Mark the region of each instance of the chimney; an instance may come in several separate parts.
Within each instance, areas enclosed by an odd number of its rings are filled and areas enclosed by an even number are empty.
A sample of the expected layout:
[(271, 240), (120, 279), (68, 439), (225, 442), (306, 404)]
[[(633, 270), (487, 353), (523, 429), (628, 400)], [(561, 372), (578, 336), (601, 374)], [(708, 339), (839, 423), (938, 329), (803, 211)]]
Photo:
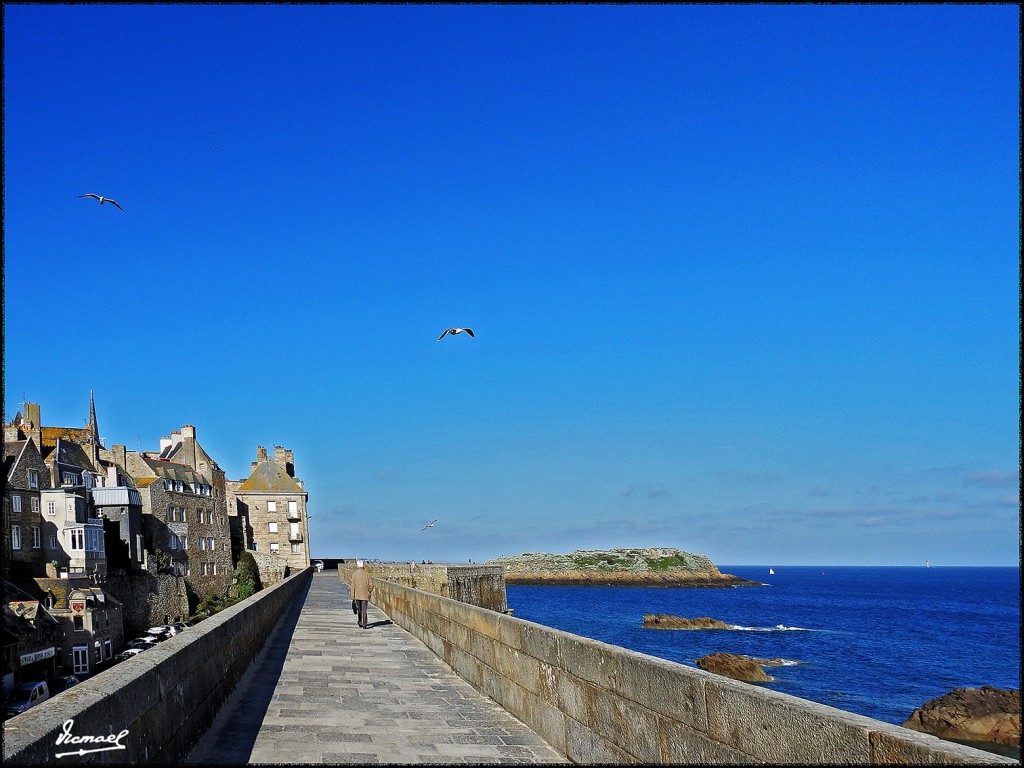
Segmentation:
[(23, 424), (31, 429), (39, 429), (41, 424), (40, 415), (40, 407), (38, 403), (29, 403), (25, 402), (24, 408)]
[(182, 441), (182, 435), (180, 431), (171, 431), (171, 445), (174, 446), (180, 445)]
[(171, 438), (172, 437), (164, 436), (160, 440), (160, 449), (161, 453), (162, 453), (173, 444)]
[(119, 485), (118, 478), (118, 468), (116, 464), (112, 464), (107, 467), (107, 474), (106, 487), (116, 487)]
[(264, 462), (268, 460), (268, 455), (266, 449), (262, 446), (258, 446), (256, 450), (256, 461), (251, 463), (251, 471), (255, 471), (259, 463)]
[(183, 425), (181, 432), (182, 438), (187, 439), (195, 440), (196, 436), (196, 428), (192, 425)]
[(275, 446), (274, 453), (274, 461), (281, 466), (290, 477), (294, 477), (293, 452), (280, 446)]

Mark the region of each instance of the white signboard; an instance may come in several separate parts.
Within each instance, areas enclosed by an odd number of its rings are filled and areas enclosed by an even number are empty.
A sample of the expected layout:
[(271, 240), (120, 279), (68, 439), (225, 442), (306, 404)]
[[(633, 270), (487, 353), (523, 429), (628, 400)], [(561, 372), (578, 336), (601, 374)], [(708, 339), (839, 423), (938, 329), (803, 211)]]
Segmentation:
[(22, 667), (55, 656), (55, 648), (51, 648), (23, 655), (20, 658), (20, 663)]

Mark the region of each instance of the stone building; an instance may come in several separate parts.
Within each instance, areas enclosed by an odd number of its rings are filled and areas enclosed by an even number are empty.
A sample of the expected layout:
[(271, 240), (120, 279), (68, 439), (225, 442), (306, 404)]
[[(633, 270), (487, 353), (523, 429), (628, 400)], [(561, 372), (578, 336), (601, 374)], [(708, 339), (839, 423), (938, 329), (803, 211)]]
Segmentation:
[(4, 443), (3, 461), (5, 484), (3, 495), (3, 547), (3, 568), (4, 578), (9, 578), (12, 569), (26, 576), (45, 576), (44, 533), (44, 524), (41, 512), (41, 490), (50, 488), (49, 473), (34, 439), (28, 438)]
[(122, 604), (88, 578), (42, 578), (34, 580), (43, 605), (51, 616), (58, 621), (63, 631), (56, 656), (59, 673), (86, 677), (110, 665), (113, 655), (125, 647)]
[(160, 454), (127, 451), (125, 457), (126, 468), (141, 496), (149, 570), (183, 576), (196, 601), (209, 597), (224, 597), (233, 581), (234, 563), (232, 559), (230, 525), (228, 520), (225, 473), (197, 442), (195, 426), (186, 425), (161, 440)]
[(310, 562), (307, 508), (308, 495), (301, 480), (295, 477), (294, 458), (293, 451), (275, 445), (273, 458), (269, 456), (265, 448), (259, 445), (248, 479), (240, 481), (228, 481), (229, 513), (236, 517), (239, 534), (243, 547), (260, 554), (283, 559), (289, 569), (298, 570), (309, 566)]
[(57, 658), (62, 642), (62, 634), (59, 622), (48, 613), (39, 601), (10, 582), (5, 581), (3, 585), (2, 650), (3, 693), (5, 697), (16, 684), (24, 681), (52, 679), (58, 674)]

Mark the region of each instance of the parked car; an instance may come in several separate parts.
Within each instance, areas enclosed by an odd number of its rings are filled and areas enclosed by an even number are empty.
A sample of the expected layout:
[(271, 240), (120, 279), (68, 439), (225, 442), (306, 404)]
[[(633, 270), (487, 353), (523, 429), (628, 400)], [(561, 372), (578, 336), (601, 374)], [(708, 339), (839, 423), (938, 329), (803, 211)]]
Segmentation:
[(126, 649), (134, 649), (145, 650), (156, 646), (158, 642), (157, 638), (151, 635), (136, 638), (126, 644)]
[(317, 560), (313, 562), (313, 566), (316, 568), (317, 572), (322, 572), (324, 568), (324, 564), (322, 560)]
[(114, 663), (118, 663), (134, 657), (141, 653), (143, 649), (139, 648), (129, 648), (115, 655), (112, 660)]
[(69, 675), (57, 678), (52, 687), (51, 694), (55, 695), (64, 691), (78, 684), (81, 681), (74, 675)]
[(188, 628), (188, 625), (182, 622), (177, 622), (168, 626), (175, 628), (177, 634), (183, 631)]
[(6, 717), (13, 717), (50, 698), (48, 683), (44, 681), (22, 682), (13, 688), (4, 703), (4, 712)]
[(157, 625), (148, 629), (147, 634), (156, 638), (158, 642), (170, 638), (178, 632), (170, 625)]

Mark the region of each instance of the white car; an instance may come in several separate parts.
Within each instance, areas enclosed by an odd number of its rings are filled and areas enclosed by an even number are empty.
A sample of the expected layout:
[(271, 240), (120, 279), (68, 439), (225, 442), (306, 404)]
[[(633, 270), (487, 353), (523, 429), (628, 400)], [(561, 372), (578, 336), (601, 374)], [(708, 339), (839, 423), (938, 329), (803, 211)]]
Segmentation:
[(316, 568), (317, 572), (321, 572), (324, 568), (324, 564), (322, 560), (317, 560), (313, 562), (313, 566)]

